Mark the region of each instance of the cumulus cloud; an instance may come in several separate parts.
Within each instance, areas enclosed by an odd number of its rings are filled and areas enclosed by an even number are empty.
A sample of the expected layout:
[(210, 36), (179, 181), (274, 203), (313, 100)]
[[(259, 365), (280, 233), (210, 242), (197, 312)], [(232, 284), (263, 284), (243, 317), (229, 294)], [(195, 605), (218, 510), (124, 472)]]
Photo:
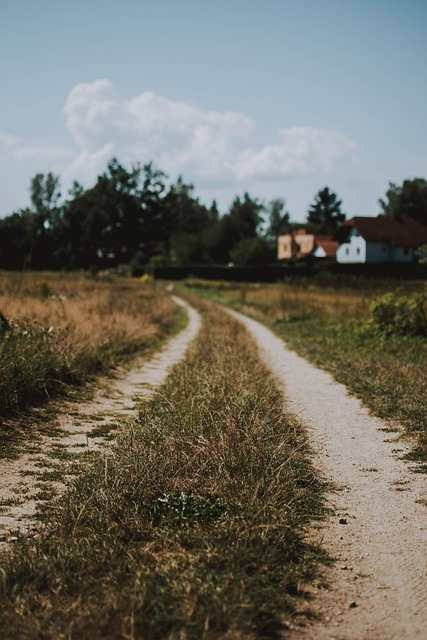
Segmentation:
[(187, 103), (170, 99), (148, 91), (129, 98), (118, 97), (110, 80), (97, 80), (91, 83), (77, 84), (69, 94), (64, 108), (67, 127), (80, 150), (70, 167), (81, 176), (85, 173), (94, 174), (100, 169), (109, 153), (128, 161), (151, 160), (173, 175), (180, 173), (198, 181), (203, 186), (250, 180), (274, 180), (332, 170), (336, 163), (352, 157), (356, 147), (349, 138), (335, 131), (308, 127), (281, 128), (275, 141), (264, 146), (255, 146), (252, 141), (256, 128), (254, 121), (241, 113), (212, 111)]
[(243, 179), (251, 178), (278, 179), (286, 177), (293, 177), (331, 170), (338, 161), (352, 157), (355, 150), (355, 145), (351, 140), (339, 133), (331, 130), (308, 127), (293, 127), (279, 130), (278, 143), (265, 146), (259, 149), (248, 149), (243, 151), (238, 158), (235, 167), (236, 174)]
[(93, 166), (95, 157), (101, 158), (100, 150), (108, 145), (118, 157), (130, 160), (153, 160), (160, 166), (173, 173), (180, 172), (209, 179), (222, 179), (233, 169), (232, 164), (236, 156), (236, 151), (242, 147), (254, 129), (254, 123), (243, 114), (205, 110), (193, 105), (164, 97), (149, 91), (130, 98), (121, 98), (116, 95), (111, 82), (107, 80), (98, 80), (92, 83), (77, 85), (69, 94), (64, 109), (67, 126), (74, 140), (81, 150), (81, 156), (77, 163), (82, 168), (85, 160)]
[(336, 131), (310, 127), (292, 127), (279, 130), (273, 140), (261, 144), (254, 142), (257, 138), (256, 123), (244, 113), (208, 110), (190, 103), (176, 100), (148, 91), (129, 97), (123, 97), (117, 94), (112, 83), (107, 79), (75, 85), (66, 99), (64, 109), (65, 123), (73, 144), (68, 148), (30, 143), (10, 135), (0, 133), (0, 160), (10, 166), (10, 161), (18, 164), (20, 173), (36, 170), (61, 172), (66, 187), (75, 178), (88, 185), (104, 167), (111, 157), (116, 156), (123, 162), (142, 162), (153, 161), (173, 178), (180, 174), (193, 181), (203, 193), (218, 194), (243, 189), (251, 189), (263, 180), (272, 182), (299, 176), (314, 176), (333, 171), (337, 165), (352, 158), (355, 152), (355, 144), (347, 137)]

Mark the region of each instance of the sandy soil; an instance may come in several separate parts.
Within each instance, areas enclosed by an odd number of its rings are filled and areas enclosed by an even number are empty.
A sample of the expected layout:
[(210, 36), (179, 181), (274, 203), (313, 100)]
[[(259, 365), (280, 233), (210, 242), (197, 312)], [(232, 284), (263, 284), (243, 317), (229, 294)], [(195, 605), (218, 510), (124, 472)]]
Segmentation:
[(391, 433), (386, 423), (370, 415), (367, 409), (340, 384), (329, 375), (287, 349), (285, 344), (263, 325), (238, 313), (230, 312), (244, 323), (259, 345), (261, 355), (284, 389), (290, 408), (308, 428), (316, 454), (316, 461), (324, 475), (334, 483), (336, 491), (329, 496), (334, 513), (321, 527), (309, 534), (323, 541), (323, 546), (336, 561), (316, 587), (312, 588), (310, 608), (318, 614), (320, 621), (302, 623), (292, 631), (291, 637), (315, 640), (427, 640), (427, 477), (399, 458), (408, 450), (396, 433)]
[[(77, 455), (106, 445), (108, 439), (103, 435), (111, 425), (135, 417), (139, 403), (152, 395), (157, 388), (163, 384), (172, 367), (183, 358), (189, 345), (198, 333), (201, 321), (198, 312), (183, 300), (174, 296), (173, 300), (187, 311), (188, 323), (184, 330), (174, 337), (151, 360), (137, 359), (130, 370), (116, 371), (114, 377), (99, 379), (98, 389), (92, 400), (79, 406), (70, 402), (64, 403), (55, 421), (55, 435), (42, 437), (34, 443), (17, 459), (0, 461), (0, 525), (0, 543), (13, 542), (17, 530), (29, 533), (37, 527), (37, 509), (52, 494), (61, 492), (68, 477), (67, 470), (76, 463), (69, 460), (69, 454)], [(100, 435), (94, 437), (97, 431)]]

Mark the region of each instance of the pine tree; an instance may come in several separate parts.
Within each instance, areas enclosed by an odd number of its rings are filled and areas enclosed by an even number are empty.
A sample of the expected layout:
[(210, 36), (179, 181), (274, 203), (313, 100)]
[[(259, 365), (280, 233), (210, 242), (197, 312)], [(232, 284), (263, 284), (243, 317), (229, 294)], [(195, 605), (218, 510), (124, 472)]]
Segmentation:
[(338, 199), (337, 194), (331, 191), (328, 187), (325, 187), (316, 194), (314, 202), (309, 208), (307, 217), (307, 221), (310, 225), (315, 233), (327, 235), (335, 235), (339, 228), (346, 218), (346, 215), (341, 210), (342, 201)]

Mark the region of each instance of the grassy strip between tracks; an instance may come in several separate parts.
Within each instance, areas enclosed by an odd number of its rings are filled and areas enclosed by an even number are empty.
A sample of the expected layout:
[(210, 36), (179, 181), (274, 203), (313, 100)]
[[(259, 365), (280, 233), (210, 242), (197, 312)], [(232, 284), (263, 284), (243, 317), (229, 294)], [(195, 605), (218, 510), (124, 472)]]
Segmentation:
[(397, 290), (405, 293), (411, 291), (421, 292), (426, 289), (424, 283), (402, 283), (384, 282), (375, 289), (369, 289), (370, 281), (339, 288), (333, 282), (326, 285), (308, 283), (304, 284), (250, 285), (231, 283), (214, 283), (199, 281), (189, 282), (189, 288), (207, 297), (232, 306), (265, 323), (301, 355), (331, 372), (337, 380), (343, 383), (354, 393), (378, 416), (388, 421), (390, 431), (402, 430), (412, 438), (413, 448), (407, 458), (419, 462), (418, 470), (427, 471), (427, 340), (422, 336), (382, 335), (363, 329), (369, 317), (369, 305), (375, 297), (389, 291)]
[(253, 342), (238, 323), (202, 301), (205, 323), (185, 362), (179, 364), (155, 398), (142, 406), (139, 420), (122, 431), (113, 450), (99, 456), (62, 499), (50, 509), (46, 528), (37, 539), (19, 542), (0, 558), (0, 637), (31, 639), (165, 638), (194, 639), (280, 638), (301, 600), (304, 583), (314, 575), (321, 552), (303, 541), (304, 526), (323, 514), (322, 484), (313, 470), (304, 429), (285, 411), (282, 396), (259, 359)]

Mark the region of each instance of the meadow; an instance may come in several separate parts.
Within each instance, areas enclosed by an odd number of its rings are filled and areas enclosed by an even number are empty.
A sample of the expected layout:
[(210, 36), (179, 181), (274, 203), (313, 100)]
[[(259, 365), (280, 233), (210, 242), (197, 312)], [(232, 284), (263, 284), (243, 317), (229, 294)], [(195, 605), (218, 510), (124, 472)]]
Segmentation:
[[(427, 406), (425, 400), (427, 396), (427, 312), (425, 283), (355, 279), (345, 281), (326, 278), (322, 281), (309, 280), (267, 285), (226, 283), (188, 280), (186, 288), (220, 302), (231, 305), (267, 324), (295, 351), (332, 373), (334, 377), (362, 399), (374, 414), (387, 420), (390, 430), (402, 431), (411, 438), (413, 449), (410, 457), (423, 463), (427, 460)], [(424, 329), (417, 331), (386, 330), (376, 322), (375, 302), (390, 294), (397, 310), (398, 322), (404, 323), (408, 305), (399, 307), (399, 300), (417, 301), (417, 320)]]
[[(95, 278), (82, 274), (24, 273), (1, 272), (0, 277), (0, 411), (0, 418), (17, 416), (30, 407), (38, 406), (53, 398), (69, 396), (97, 375), (105, 372), (139, 354), (151, 351), (183, 321), (182, 315), (161, 287), (130, 279), (108, 277)], [(2, 428), (0, 432), (0, 450), (6, 451), (13, 429)]]

